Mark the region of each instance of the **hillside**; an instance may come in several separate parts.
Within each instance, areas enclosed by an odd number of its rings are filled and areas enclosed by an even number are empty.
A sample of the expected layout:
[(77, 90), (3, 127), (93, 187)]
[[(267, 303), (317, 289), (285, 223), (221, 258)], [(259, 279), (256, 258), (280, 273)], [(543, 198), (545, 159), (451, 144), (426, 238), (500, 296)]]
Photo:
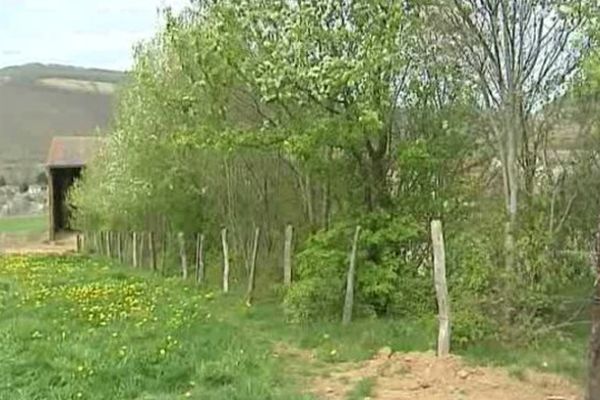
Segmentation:
[(0, 69), (0, 174), (13, 181), (35, 174), (36, 167), (44, 161), (51, 138), (56, 135), (89, 135), (105, 131), (111, 121), (116, 86), (125, 78), (122, 72), (54, 65), (30, 64)]

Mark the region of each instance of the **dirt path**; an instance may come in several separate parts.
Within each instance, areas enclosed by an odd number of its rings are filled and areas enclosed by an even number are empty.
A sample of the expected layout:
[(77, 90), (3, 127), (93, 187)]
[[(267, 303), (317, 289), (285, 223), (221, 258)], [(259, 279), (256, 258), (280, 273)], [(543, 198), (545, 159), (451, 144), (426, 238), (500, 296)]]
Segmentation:
[(0, 254), (66, 254), (76, 251), (76, 234), (65, 234), (59, 235), (55, 241), (51, 242), (46, 240), (47, 234), (24, 235), (20, 234), (10, 234), (4, 233), (0, 235)]
[(345, 400), (351, 391), (362, 380), (371, 379), (374, 386), (369, 396), (360, 398), (372, 400), (512, 400), (581, 400), (580, 389), (572, 382), (558, 376), (527, 371), (510, 374), (505, 369), (484, 367), (469, 367), (458, 357), (449, 357), (445, 359), (438, 359), (431, 353), (391, 354), (390, 349), (383, 349), (377, 357), (359, 364), (350, 363), (340, 365), (338, 371), (316, 379), (312, 385), (314, 394), (324, 400)]

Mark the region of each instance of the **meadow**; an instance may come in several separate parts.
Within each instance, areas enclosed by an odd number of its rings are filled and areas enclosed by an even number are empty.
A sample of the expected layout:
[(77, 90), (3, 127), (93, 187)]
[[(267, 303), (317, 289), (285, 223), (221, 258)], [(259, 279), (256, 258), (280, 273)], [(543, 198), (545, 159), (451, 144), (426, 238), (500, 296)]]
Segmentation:
[(4, 218), (0, 218), (0, 233), (19, 234), (36, 234), (45, 232), (47, 230), (48, 220), (47, 215), (36, 215), (34, 216), (10, 217)]
[[(435, 341), (435, 320), (404, 321), (380, 319), (359, 320), (344, 329), (337, 322), (294, 325), (286, 323), (275, 295), (266, 296), (249, 308), (243, 303), (241, 293), (221, 294), (209, 287), (201, 288), (176, 278), (165, 278), (85, 256), (5, 256), (0, 259), (0, 399), (20, 400), (45, 399), (239, 399), (314, 399), (307, 391), (313, 378), (327, 374), (340, 362), (367, 359), (386, 345), (396, 352), (425, 351), (433, 348)], [(560, 372), (576, 379), (582, 375), (584, 341), (582, 336), (556, 338), (526, 349), (506, 349), (487, 344), (460, 351), (473, 363), (488, 363), (506, 365), (518, 375), (521, 369), (530, 368)], [(349, 398), (366, 398), (370, 385), (361, 380)], [(314, 355), (314, 361), (301, 356), (304, 351)]]

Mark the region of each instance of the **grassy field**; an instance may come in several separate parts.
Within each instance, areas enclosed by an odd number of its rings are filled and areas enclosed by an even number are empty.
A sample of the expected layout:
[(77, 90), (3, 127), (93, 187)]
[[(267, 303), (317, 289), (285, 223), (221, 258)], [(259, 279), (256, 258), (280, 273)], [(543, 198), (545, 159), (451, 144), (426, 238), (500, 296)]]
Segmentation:
[[(209, 289), (201, 290), (178, 279), (167, 279), (81, 256), (43, 257), (10, 256), (0, 259), (0, 399), (20, 400), (43, 399), (182, 399), (187, 398), (212, 400), (289, 399), (313, 399), (306, 391), (310, 377), (324, 374), (340, 361), (366, 359), (383, 346), (389, 346), (395, 351), (423, 351), (433, 348), (435, 341), (435, 320), (410, 321), (362, 320), (344, 329), (337, 323), (321, 323), (308, 326), (295, 326), (286, 323), (275, 299), (265, 300), (248, 309), (235, 292), (225, 296)], [(488, 345), (466, 350), (464, 354), (474, 362), (513, 365), (513, 370), (529, 367), (558, 371), (577, 377), (581, 374), (583, 338), (566, 338), (559, 341), (541, 343), (539, 347), (530, 349), (504, 349)], [(350, 399), (362, 399), (369, 393), (372, 382), (364, 379), (350, 394)], [(298, 353), (310, 349), (317, 357), (309, 363)]]
[(0, 233), (21, 234), (34, 234), (46, 232), (48, 224), (48, 217), (45, 215), (35, 215), (37, 216), (16, 217), (0, 218)]

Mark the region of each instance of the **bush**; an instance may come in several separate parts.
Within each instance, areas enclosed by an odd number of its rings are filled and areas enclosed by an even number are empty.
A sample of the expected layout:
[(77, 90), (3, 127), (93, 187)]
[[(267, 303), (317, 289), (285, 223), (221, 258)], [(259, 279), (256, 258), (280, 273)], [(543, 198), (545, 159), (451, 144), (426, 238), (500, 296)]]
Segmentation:
[(4, 176), (0, 176), (0, 187), (6, 186), (7, 184), (7, 182)]
[[(432, 294), (431, 275), (419, 269), (416, 249), (423, 244), (421, 231), (413, 220), (406, 218), (401, 218), (382, 213), (369, 215), (360, 222), (363, 228), (359, 243), (355, 297), (355, 309), (359, 314), (378, 315), (390, 314), (405, 315), (432, 309), (435, 303)], [(290, 320), (296, 322), (319, 319), (335, 319), (340, 317), (344, 297), (348, 258), (354, 224), (345, 223), (335, 226), (328, 231), (322, 231), (312, 236), (297, 257), (297, 281), (288, 292), (284, 301), (285, 312)]]

